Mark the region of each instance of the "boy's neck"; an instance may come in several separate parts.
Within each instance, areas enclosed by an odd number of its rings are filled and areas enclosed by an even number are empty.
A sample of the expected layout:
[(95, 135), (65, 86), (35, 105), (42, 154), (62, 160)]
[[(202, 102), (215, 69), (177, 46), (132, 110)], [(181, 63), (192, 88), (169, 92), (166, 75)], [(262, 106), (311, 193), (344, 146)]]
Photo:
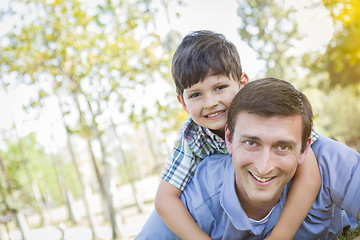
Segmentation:
[(215, 130), (209, 129), (209, 130), (220, 137), (224, 140), (225, 138), (225, 130), (224, 129), (220, 130)]

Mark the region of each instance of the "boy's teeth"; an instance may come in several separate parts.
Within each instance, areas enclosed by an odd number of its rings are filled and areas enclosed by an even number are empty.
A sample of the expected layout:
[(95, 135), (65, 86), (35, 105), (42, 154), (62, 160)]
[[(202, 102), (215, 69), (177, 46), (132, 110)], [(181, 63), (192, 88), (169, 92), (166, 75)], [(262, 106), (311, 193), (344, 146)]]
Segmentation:
[(261, 178), (253, 174), (251, 175), (257, 180), (261, 182), (266, 182), (272, 179), (271, 177), (267, 178)]
[(214, 117), (220, 114), (220, 112), (216, 112), (218, 113), (210, 114), (208, 115), (209, 119), (211, 117)]

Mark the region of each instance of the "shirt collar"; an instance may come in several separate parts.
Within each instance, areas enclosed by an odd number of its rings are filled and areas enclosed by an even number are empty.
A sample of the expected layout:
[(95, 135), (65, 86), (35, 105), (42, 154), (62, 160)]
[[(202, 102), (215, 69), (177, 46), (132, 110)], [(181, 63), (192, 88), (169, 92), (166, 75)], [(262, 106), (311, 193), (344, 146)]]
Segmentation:
[[(184, 134), (188, 142), (190, 149), (194, 149), (193, 153), (202, 159), (217, 152), (225, 154), (228, 154), (225, 141), (220, 137), (214, 133), (209, 129), (205, 127), (198, 126), (190, 117), (188, 120), (189, 122), (184, 130)], [(203, 146), (207, 145), (211, 147), (211, 149), (203, 150)]]
[(246, 214), (242, 208), (237, 196), (235, 188), (235, 173), (233, 169), (232, 161), (228, 161), (232, 164), (227, 165), (226, 173), (224, 174), (223, 187), (221, 191), (220, 200), (220, 204), (223, 209), (228, 216), (231, 222), (236, 229), (244, 231), (245, 230), (250, 230), (252, 227), (248, 219)]

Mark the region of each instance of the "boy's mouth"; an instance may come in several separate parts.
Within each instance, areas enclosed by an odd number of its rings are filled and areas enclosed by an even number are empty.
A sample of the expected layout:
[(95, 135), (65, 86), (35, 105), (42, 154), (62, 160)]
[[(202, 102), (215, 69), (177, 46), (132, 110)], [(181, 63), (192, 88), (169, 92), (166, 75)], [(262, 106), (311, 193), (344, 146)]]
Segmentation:
[(224, 114), (226, 112), (224, 111), (221, 111), (217, 112), (206, 115), (207, 118), (213, 118)]

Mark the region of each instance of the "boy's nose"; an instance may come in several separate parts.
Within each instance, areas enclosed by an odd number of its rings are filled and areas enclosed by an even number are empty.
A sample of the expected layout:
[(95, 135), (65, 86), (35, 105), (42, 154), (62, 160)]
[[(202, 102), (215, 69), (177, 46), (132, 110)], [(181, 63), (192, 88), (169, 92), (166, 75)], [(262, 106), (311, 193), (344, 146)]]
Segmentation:
[(218, 100), (216, 96), (210, 95), (208, 97), (207, 95), (205, 100), (204, 107), (205, 108), (211, 108), (217, 105), (218, 104)]

